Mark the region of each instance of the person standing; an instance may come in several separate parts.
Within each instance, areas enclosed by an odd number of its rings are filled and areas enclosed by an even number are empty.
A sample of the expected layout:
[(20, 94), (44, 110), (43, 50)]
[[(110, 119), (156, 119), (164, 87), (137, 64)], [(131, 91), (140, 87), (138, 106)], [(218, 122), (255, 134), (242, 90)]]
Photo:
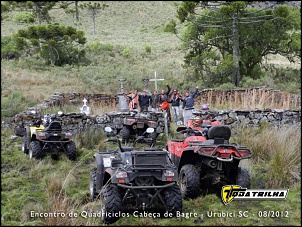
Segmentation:
[(193, 114), (194, 106), (194, 99), (196, 95), (198, 92), (198, 86), (196, 86), (196, 89), (194, 93), (190, 94), (188, 93), (190, 92), (186, 92), (185, 95), (186, 96), (183, 101), (183, 112), (184, 124), (187, 128), (188, 124), (188, 121), (192, 115)]
[(129, 107), (130, 111), (132, 111), (137, 110), (138, 106), (138, 91), (139, 90), (135, 89), (134, 93), (130, 93), (130, 94), (124, 96), (129, 100)]
[(152, 95), (151, 96), (151, 111), (156, 112), (158, 112), (159, 102), (159, 95), (158, 95), (156, 90), (154, 90)]
[(169, 100), (169, 96), (171, 89), (169, 85), (167, 84), (166, 83), (167, 89), (167, 91), (163, 90), (162, 90), (160, 95), (159, 96), (159, 100), (160, 108), (162, 111), (166, 111), (168, 115), (169, 120), (171, 123), (171, 119), (170, 106), (168, 102)]
[(144, 90), (141, 95), (140, 94), (138, 100), (140, 108), (140, 112), (144, 112), (148, 111), (148, 108), (150, 104), (151, 100), (151, 96), (146, 94), (148, 93)]
[(163, 90), (162, 90), (160, 95), (159, 93), (159, 104), (161, 105), (164, 101), (168, 102), (169, 95), (171, 90), (170, 86), (167, 84), (166, 83), (167, 89), (167, 91)]
[(170, 97), (169, 104), (170, 102), (172, 107), (172, 111), (174, 122), (175, 123), (176, 123), (181, 120), (180, 113), (180, 101), (183, 101), (183, 99), (181, 95), (179, 94), (177, 89), (174, 89), (172, 95)]

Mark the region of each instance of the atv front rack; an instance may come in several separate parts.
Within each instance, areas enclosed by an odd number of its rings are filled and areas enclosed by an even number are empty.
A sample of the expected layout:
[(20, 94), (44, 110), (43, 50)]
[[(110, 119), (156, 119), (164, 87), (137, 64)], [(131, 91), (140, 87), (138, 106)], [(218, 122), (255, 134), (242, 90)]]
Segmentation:
[(176, 184), (178, 182), (171, 182), (173, 183), (169, 183), (164, 185), (155, 185), (141, 186), (137, 186), (122, 184), (117, 184), (117, 186), (129, 189), (158, 189), (170, 187)]

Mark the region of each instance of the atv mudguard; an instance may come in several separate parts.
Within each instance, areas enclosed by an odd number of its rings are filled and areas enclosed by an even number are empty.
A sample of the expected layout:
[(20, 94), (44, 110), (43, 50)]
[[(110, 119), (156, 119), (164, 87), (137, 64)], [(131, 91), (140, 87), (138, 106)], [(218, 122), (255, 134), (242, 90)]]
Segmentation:
[(132, 125), (137, 122), (137, 120), (133, 118), (125, 118), (123, 124), (126, 125)]
[(95, 157), (97, 165), (97, 169), (96, 182), (96, 190), (99, 191), (100, 191), (103, 186), (104, 174), (104, 169), (103, 156), (100, 154), (96, 154)]

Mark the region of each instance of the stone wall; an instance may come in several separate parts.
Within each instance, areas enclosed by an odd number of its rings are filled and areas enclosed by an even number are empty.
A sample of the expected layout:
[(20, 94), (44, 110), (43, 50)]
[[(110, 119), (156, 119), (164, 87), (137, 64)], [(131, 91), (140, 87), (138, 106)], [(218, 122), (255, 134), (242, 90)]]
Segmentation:
[[(228, 125), (232, 128), (236, 128), (239, 126), (243, 126), (255, 128), (259, 127), (261, 123), (266, 122), (271, 125), (275, 127), (280, 127), (284, 125), (301, 125), (301, 111), (286, 110), (286, 111), (279, 109), (268, 109), (266, 110), (222, 110), (213, 112), (211, 111), (195, 111), (195, 115), (199, 115), (205, 118), (209, 113), (214, 113), (216, 119), (222, 122), (222, 124)], [(105, 126), (109, 126), (113, 127), (114, 124), (120, 124), (121, 122), (116, 122), (116, 120), (120, 121), (121, 117), (125, 114), (127, 115), (129, 113), (124, 113), (107, 113), (102, 115), (96, 115), (86, 116), (85, 114), (77, 113), (63, 113), (62, 115), (54, 114), (51, 115), (52, 120), (57, 120), (62, 122), (63, 127), (67, 130), (73, 131), (74, 135), (78, 132), (87, 128), (92, 127), (103, 129)], [(16, 126), (20, 126), (23, 127), (34, 121), (37, 116), (28, 111), (15, 116), (12, 123)]]
[[(289, 108), (268, 108), (264, 109), (256, 108), (253, 110), (243, 108), (240, 110), (223, 110), (215, 111), (216, 118), (224, 124), (229, 125), (233, 128), (241, 125), (256, 128), (264, 121), (276, 127), (284, 125), (290, 125), (301, 124), (301, 108), (300, 97), (263, 88), (255, 88), (250, 90), (231, 90), (227, 91), (211, 90), (202, 90), (195, 99), (197, 104), (218, 102), (222, 103), (228, 101), (234, 103), (246, 102), (245, 104), (252, 108), (251, 103), (270, 103), (274, 106), (286, 106)], [(32, 114), (32, 110), (43, 112), (42, 109), (46, 109), (53, 106), (61, 106), (67, 104), (72, 104), (77, 105), (83, 103), (84, 98), (88, 100), (88, 105), (92, 108), (100, 105), (113, 107), (117, 109), (118, 97), (114, 95), (98, 94), (68, 93), (54, 93), (49, 99), (38, 105), (18, 114), (9, 122), (2, 122), (2, 127), (7, 125), (12, 126), (25, 126), (32, 122), (38, 115)], [(109, 126), (123, 123), (116, 116), (121, 116), (126, 113), (114, 114), (108, 113), (101, 115), (95, 115), (87, 116), (81, 113), (65, 113), (62, 115), (52, 114), (52, 119), (62, 121), (63, 127), (69, 130), (76, 132), (91, 126), (98, 128), (103, 128), (108, 125)], [(212, 111), (196, 111), (196, 114), (206, 117)], [(290, 109), (289, 106), (290, 103), (294, 108)], [(246, 103), (248, 99), (250, 103)]]

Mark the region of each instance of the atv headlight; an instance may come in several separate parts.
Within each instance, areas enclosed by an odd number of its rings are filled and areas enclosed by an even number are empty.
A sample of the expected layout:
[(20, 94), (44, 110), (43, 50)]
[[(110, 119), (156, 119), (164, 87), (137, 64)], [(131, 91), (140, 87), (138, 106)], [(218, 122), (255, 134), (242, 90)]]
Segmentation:
[(122, 171), (124, 172), (119, 172), (116, 174), (116, 178), (127, 178), (127, 172)]
[(164, 172), (164, 176), (174, 176), (175, 175), (174, 171), (169, 170), (165, 170)]

